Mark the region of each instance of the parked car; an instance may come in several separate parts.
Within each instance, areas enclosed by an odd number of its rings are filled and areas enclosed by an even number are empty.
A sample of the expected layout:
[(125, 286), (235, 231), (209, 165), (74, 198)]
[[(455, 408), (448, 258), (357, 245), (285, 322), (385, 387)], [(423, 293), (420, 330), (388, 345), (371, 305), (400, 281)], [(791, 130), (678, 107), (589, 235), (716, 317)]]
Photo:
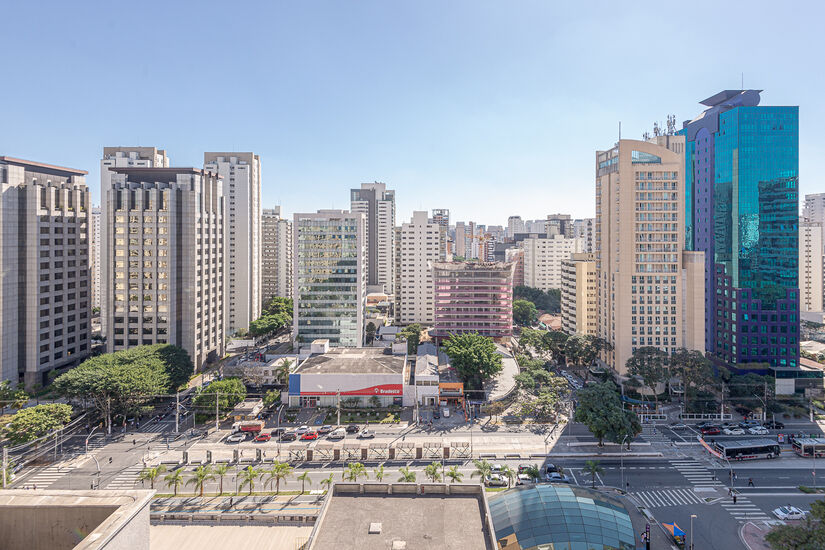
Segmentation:
[(770, 429), (784, 429), (785, 426), (784, 423), (773, 420), (772, 421), (768, 421), (764, 423), (763, 427)]
[(784, 506), (773, 510), (773, 514), (779, 519), (784, 520), (797, 520), (804, 519), (807, 514), (807, 512), (798, 508), (794, 506)]
[(689, 427), (685, 424), (681, 422), (674, 422), (669, 425), (670, 430), (684, 430), (688, 428)]
[(748, 429), (748, 433), (749, 433), (753, 435), (766, 435), (770, 432), (769, 431), (768, 429), (762, 426), (756, 426), (758, 427), (753, 427)]
[(278, 427), (271, 430), (271, 434), (274, 438), (275, 437), (279, 436), (286, 431), (286, 429), (282, 427)]
[(497, 463), (491, 465), (491, 472), (496, 473), (498, 473), (502, 471), (504, 465)]
[(518, 467), (517, 472), (518, 474), (522, 474), (526, 472), (529, 468), (533, 467), (537, 469), (537, 465), (533, 464), (534, 465), (528, 464), (520, 464)]
[(298, 436), (295, 432), (284, 432), (280, 437), (280, 441), (294, 441), (296, 440)]
[(360, 427), (356, 424), (351, 424), (346, 426), (345, 431), (346, 429), (346, 433), (350, 433), (350, 434), (354, 433), (358, 433), (360, 431)]
[(553, 472), (557, 472), (558, 470), (557, 466), (552, 463), (547, 462), (544, 466), (544, 471), (546, 475), (551, 473)]
[(740, 427), (744, 429), (748, 429), (752, 427), (761, 426), (761, 422), (756, 420), (744, 420), (738, 424), (739, 426)]
[(722, 432), (726, 435), (743, 435), (745, 434), (745, 430), (743, 428), (739, 427), (733, 427), (731, 428), (725, 428)]
[(373, 430), (365, 429), (358, 434), (357, 438), (362, 439), (373, 438), (375, 437), (375, 433)]
[(301, 435), (310, 431), (310, 429), (307, 425), (303, 425), (298, 428), (295, 431), (296, 434)]
[(441, 418), (441, 414), (439, 408), (436, 408), (433, 412), (433, 418), (435, 419), (439, 419)]
[(318, 439), (319, 435), (318, 432), (314, 431), (309, 431), (301, 435), (301, 440), (314, 440)]
[(524, 473), (521, 473), (517, 475), (516, 485), (523, 485), (530, 484), (534, 483), (534, 480), (528, 475)]
[(333, 431), (333, 426), (329, 425), (323, 425), (317, 430), (319, 434), (325, 434), (329, 433)]
[(716, 426), (713, 422), (709, 421), (705, 421), (700, 423), (695, 424), (695, 428), (700, 430), (706, 427), (712, 426)]
[(570, 483), (570, 479), (566, 476), (558, 472), (552, 472), (545, 476), (546, 481), (553, 483)]
[(337, 428), (328, 435), (328, 439), (333, 440), (342, 439), (346, 437), (347, 431), (345, 428)]
[(224, 440), (228, 443), (233, 443), (240, 442), (247, 438), (245, 433), (237, 433), (230, 435)]
[(257, 435), (254, 439), (255, 442), (265, 442), (270, 440), (271, 438), (271, 434), (262, 432)]
[(504, 477), (499, 474), (494, 473), (489, 475), (485, 479), (485, 485), (490, 487), (497, 486), (507, 486), (507, 482)]
[(719, 435), (722, 431), (716, 426), (709, 425), (702, 428), (701, 427), (701, 431), (702, 435)]

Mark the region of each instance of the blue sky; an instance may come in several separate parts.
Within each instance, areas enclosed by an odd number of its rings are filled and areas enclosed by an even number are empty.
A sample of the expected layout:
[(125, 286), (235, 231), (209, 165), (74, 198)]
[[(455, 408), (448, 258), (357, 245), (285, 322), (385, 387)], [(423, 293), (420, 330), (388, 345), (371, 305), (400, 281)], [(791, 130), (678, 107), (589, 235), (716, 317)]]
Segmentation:
[(720, 90), (739, 87), (742, 72), (746, 87), (764, 89), (762, 104), (800, 105), (800, 172), (802, 193), (825, 191), (821, 170), (813, 169), (823, 152), (824, 9), (818, 2), (612, 2), (384, 1), (368, 2), (11, 2), (3, 11), (0, 154), (86, 169), (96, 204), (99, 199), (99, 161), (104, 145), (153, 145), (167, 149), (175, 166), (202, 166), (203, 150), (251, 150), (262, 155), (264, 207), (280, 204), (286, 213), (348, 207), (348, 190), (364, 181), (384, 181), (397, 192), (398, 224), (418, 209), (451, 208), (453, 219), (503, 225), (512, 213), (532, 220), (557, 211), (592, 217), (594, 210), (594, 150), (612, 147), (620, 120), (624, 136), (637, 138), (672, 112), (680, 123), (701, 111), (698, 101)]

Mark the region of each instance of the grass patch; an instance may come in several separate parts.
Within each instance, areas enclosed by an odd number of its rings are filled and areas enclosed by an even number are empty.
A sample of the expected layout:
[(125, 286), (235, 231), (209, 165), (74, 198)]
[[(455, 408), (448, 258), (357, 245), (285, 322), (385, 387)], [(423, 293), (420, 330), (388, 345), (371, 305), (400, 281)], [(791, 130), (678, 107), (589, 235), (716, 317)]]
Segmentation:
[(485, 491), (488, 492), (499, 492), (504, 491), (508, 489), (507, 487), (485, 487)]
[[(253, 491), (251, 496), (297, 496), (301, 495), (301, 491), (289, 491), (283, 490), (277, 493), (274, 491)], [(211, 493), (205, 492), (202, 498), (227, 497), (239, 497), (250, 496), (248, 490), (237, 492), (226, 491), (222, 493)], [(186, 498), (199, 497), (199, 493), (183, 492), (178, 492), (178, 494), (168, 493), (157, 493), (151, 498)], [(310, 490), (309, 489), (302, 494), (308, 495)]]

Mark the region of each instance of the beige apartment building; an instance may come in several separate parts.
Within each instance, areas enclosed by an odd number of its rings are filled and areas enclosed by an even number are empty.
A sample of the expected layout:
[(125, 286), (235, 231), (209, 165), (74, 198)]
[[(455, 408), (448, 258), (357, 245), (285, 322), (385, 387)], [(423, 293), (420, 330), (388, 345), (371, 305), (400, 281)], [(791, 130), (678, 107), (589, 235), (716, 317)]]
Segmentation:
[(568, 238), (561, 234), (555, 234), (550, 237), (528, 237), (521, 242), (520, 246), (524, 251), (523, 263), (524, 267), (524, 285), (543, 290), (561, 289), (562, 261), (570, 258), (572, 254), (583, 252), (584, 240), (579, 238)]
[(426, 211), (414, 211), (410, 222), (404, 222), (398, 230), (396, 259), (395, 318), (397, 323), (405, 325), (416, 323), (424, 325), (432, 325), (434, 321), (434, 289), (431, 265), (442, 260), (442, 253), (445, 249), (442, 239), (445, 234), (442, 227), (434, 220), (430, 220)]
[(111, 168), (111, 184), (102, 199), (107, 217), (103, 222), (108, 258), (102, 268), (104, 279), (112, 282), (103, 288), (102, 298), (106, 313), (106, 348), (110, 352), (141, 345), (167, 343), (179, 346), (188, 351), (196, 368), (223, 355), (225, 330), (224, 273), (225, 250), (224, 243), (225, 204), (221, 180), (216, 173), (195, 168), (128, 168)]
[(561, 270), (561, 305), (562, 327), (565, 332), (569, 334), (577, 333), (595, 336), (598, 335), (597, 284), (595, 254), (589, 253), (573, 253), (570, 258), (562, 261)]
[(240, 330), (247, 330), (250, 323), (259, 317), (262, 305), (261, 286), (261, 259), (262, 251), (261, 222), (261, 161), (259, 155), (249, 152), (205, 152), (204, 157), (204, 169), (218, 174), (222, 179), (226, 209), (224, 243), (226, 254), (224, 269), (227, 333), (233, 334)]
[(261, 260), (262, 280), (262, 305), (264, 306), (274, 297), (293, 298), (293, 247), (292, 224), (291, 220), (281, 218), (280, 206), (273, 209), (264, 209), (261, 222), (262, 234), (262, 256)]
[(351, 212), (364, 214), (366, 222), (367, 256), (367, 276), (368, 292), (374, 292), (390, 294), (394, 290), (395, 282), (395, 211), (395, 191), (387, 189), (385, 183), (376, 182), (372, 183), (362, 183), (360, 189), (351, 189)]
[(685, 251), (684, 136), (658, 136), (650, 141), (620, 140), (612, 149), (596, 152), (596, 266), (598, 290), (598, 334), (613, 345), (613, 350), (603, 354), (602, 361), (621, 375), (625, 374), (627, 360), (638, 347), (653, 346), (670, 353), (681, 347), (704, 351), (704, 253)]
[(799, 271), (800, 307), (802, 312), (823, 312), (823, 224), (819, 222), (799, 220)]
[(86, 171), (0, 156), (0, 229), (0, 285), (0, 381), (9, 380), (13, 385), (23, 384), (29, 389), (46, 384), (50, 371), (76, 366), (90, 354), (91, 289), (89, 232), (91, 228), (90, 194), (85, 181)]

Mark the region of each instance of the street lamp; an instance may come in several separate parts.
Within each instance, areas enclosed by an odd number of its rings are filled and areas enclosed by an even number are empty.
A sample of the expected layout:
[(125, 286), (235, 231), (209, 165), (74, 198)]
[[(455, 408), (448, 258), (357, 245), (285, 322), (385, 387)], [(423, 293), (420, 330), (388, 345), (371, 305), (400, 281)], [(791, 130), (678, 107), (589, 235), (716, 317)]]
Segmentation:
[(624, 448), (624, 444), (627, 439), (629, 434), (626, 434), (623, 439), (621, 443), (620, 467), (621, 473), (621, 491), (626, 489), (625, 485), (624, 476), (623, 464)]
[(99, 426), (95, 426), (92, 430), (87, 437), (85, 441), (85, 454), (88, 455), (88, 443), (94, 432)]
[(694, 544), (693, 525), (693, 520), (698, 516), (695, 514), (691, 514), (690, 517), (690, 539), (689, 550), (694, 550)]

